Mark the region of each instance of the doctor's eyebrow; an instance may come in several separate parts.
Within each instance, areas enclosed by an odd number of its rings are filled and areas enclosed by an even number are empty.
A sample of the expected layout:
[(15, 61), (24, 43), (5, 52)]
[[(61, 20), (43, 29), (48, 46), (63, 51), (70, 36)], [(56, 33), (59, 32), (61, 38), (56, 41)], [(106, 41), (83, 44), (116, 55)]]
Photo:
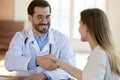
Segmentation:
[(51, 15), (50, 14), (45, 16), (43, 15), (37, 15), (37, 17), (50, 17)]

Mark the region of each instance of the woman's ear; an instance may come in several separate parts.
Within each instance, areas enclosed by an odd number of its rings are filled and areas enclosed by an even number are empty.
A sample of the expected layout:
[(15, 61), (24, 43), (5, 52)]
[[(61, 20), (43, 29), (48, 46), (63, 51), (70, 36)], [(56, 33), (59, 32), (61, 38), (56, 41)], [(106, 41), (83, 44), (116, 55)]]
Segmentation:
[(84, 23), (84, 27), (86, 34), (88, 32), (87, 27), (86, 23), (85, 25)]

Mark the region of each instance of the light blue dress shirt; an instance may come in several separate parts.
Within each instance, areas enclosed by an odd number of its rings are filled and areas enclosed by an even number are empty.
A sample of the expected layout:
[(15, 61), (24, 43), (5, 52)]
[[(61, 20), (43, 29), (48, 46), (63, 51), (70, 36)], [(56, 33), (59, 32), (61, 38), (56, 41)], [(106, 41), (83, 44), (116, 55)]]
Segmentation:
[[(39, 46), (39, 47), (41, 51), (46, 44), (47, 44), (48, 40), (48, 32), (40, 38), (34, 33), (34, 36)], [(47, 80), (52, 80), (52, 79), (48, 74), (44, 72), (44, 75), (45, 73), (48, 78)], [(33, 59), (32, 61), (34, 61)], [(31, 62), (31, 64), (32, 64), (32, 63)], [(34, 64), (33, 63), (33, 65), (34, 65)]]
[(48, 40), (48, 32), (40, 38), (34, 33), (35, 40), (36, 40), (39, 46), (39, 47), (41, 51), (46, 44), (47, 44)]

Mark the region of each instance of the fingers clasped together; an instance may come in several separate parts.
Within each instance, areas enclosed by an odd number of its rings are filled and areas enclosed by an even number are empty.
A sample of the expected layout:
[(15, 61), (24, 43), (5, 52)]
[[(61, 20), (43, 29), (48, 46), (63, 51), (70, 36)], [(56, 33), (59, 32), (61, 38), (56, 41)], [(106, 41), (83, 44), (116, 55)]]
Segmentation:
[(44, 69), (50, 71), (57, 69), (59, 66), (58, 67), (57, 62), (60, 60), (58, 59), (53, 55), (48, 54), (48, 55), (41, 56), (37, 56), (36, 60), (36, 64), (40, 66)]

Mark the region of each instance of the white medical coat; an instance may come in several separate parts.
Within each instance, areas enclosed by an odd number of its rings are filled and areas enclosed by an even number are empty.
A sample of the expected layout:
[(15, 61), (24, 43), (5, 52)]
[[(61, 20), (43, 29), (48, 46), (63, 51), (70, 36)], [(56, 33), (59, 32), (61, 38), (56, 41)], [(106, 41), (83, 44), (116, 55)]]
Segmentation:
[[(40, 56), (44, 55), (49, 54), (49, 44), (52, 44), (52, 50), (51, 48), (52, 52), (50, 52), (58, 58), (66, 61), (72, 65), (76, 66), (75, 65), (75, 55), (71, 46), (71, 44), (69, 40), (66, 36), (59, 32), (55, 30), (50, 28), (48, 34), (48, 42), (44, 47), (42, 51), (40, 51), (39, 47), (33, 35), (32, 29), (26, 29), (21, 32), (17, 32), (13, 38), (11, 42), (8, 50), (5, 57), (5, 66), (7, 70), (12, 71), (18, 71), (18, 74), (16, 75), (23, 76), (29, 76), (34, 73), (40, 73), (44, 72), (48, 74), (51, 78), (52, 76), (52, 80), (67, 79), (65, 78), (71, 77), (70, 75), (63, 70), (59, 68), (55, 70), (51, 71), (46, 71), (42, 68), (39, 66), (40, 67), (36, 67), (36, 65), (32, 65), (32, 67), (30, 70), (28, 70), (28, 67), (31, 67), (31, 66), (28, 65), (31, 59), (32, 57), (33, 59), (33, 55), (36, 56)], [(29, 39), (26, 39), (27, 38)]]

